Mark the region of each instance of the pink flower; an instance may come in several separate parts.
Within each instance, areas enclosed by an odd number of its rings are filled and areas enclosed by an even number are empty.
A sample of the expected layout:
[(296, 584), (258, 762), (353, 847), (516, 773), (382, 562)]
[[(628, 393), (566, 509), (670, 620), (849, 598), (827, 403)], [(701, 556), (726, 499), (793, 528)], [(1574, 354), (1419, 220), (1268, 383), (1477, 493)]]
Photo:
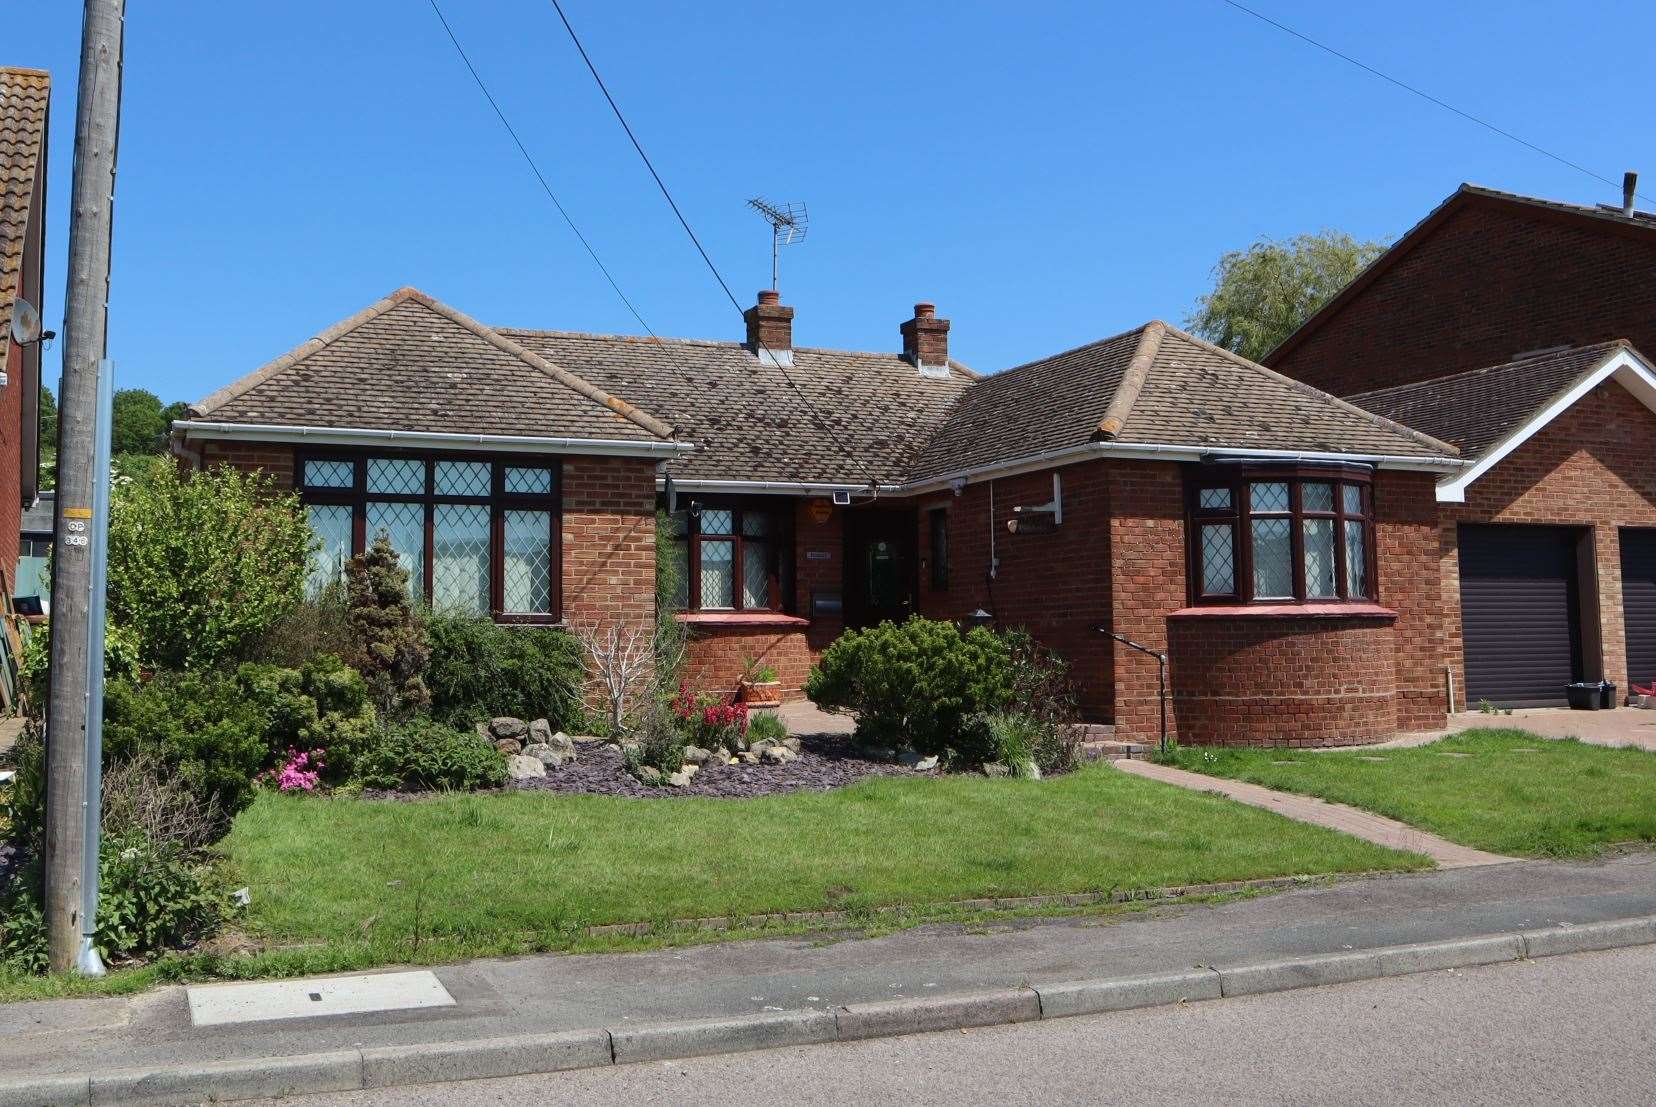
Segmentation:
[(300, 751), (289, 748), (287, 761), (277, 770), (273, 770), (270, 775), (279, 791), (286, 792), (302, 791), (307, 792), (315, 791), (320, 783), (321, 770), (325, 767), (322, 750)]

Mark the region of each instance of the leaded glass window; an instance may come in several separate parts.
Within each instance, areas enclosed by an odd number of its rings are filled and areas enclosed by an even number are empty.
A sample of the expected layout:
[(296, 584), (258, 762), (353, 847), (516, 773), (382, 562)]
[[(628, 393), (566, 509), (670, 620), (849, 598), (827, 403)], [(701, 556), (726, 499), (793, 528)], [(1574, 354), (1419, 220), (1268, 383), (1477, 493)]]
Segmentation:
[(683, 569), (684, 583), (677, 596), (684, 607), (691, 610), (770, 611), (785, 607), (782, 555), (792, 531), (785, 529), (785, 513), (756, 507), (698, 504), (681, 516), (671, 516), (674, 542), (674, 567)]
[(312, 558), (307, 590), (312, 597), (320, 596), (328, 587), (342, 580), (345, 563), (352, 554), (353, 526), (352, 509), (349, 505), (333, 504), (309, 504), (306, 509), (308, 520), (319, 545)]
[(489, 610), (490, 578), (490, 508), (485, 504), (436, 504), (433, 513), (432, 605), (435, 610), (468, 614), (486, 614)]
[(419, 503), (395, 501), (368, 501), (366, 508), (366, 541), (371, 544), (383, 536), (389, 540), (408, 576), (408, 585), (411, 595), (417, 598), (424, 597), (425, 529), (425, 507)]
[(539, 613), (551, 611), (552, 569), (550, 554), (551, 514), (543, 511), (507, 510), (504, 521), (503, 610), (508, 613)]

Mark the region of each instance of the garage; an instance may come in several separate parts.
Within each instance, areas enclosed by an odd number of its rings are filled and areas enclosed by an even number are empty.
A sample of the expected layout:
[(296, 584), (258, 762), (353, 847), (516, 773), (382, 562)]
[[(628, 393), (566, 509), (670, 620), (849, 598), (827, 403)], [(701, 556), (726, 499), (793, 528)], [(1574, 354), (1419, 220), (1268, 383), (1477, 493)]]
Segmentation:
[(1628, 681), (1644, 685), (1656, 680), (1656, 530), (1628, 528), (1620, 531), (1623, 605)]
[(1565, 703), (1565, 685), (1583, 678), (1577, 558), (1581, 532), (1574, 528), (1509, 525), (1462, 525), (1458, 529), (1459, 561), (1467, 705), (1475, 706), (1484, 699), (1501, 706), (1549, 706)]

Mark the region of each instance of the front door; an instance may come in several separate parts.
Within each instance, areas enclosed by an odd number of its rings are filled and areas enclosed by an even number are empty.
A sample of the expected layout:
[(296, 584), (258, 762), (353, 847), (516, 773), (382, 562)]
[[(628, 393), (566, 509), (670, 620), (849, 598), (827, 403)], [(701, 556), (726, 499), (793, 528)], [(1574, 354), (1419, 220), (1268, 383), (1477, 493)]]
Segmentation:
[(913, 614), (916, 590), (915, 557), (916, 512), (912, 509), (864, 508), (846, 512), (845, 611), (847, 627), (854, 629), (873, 626), (886, 621), (901, 622)]

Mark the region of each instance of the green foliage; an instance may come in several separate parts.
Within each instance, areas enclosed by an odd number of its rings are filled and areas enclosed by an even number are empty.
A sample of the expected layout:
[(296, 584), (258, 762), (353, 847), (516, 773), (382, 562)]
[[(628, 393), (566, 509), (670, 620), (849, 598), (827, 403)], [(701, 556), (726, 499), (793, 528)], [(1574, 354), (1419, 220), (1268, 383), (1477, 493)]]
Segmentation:
[(207, 671), (163, 672), (144, 684), (120, 680), (107, 687), (104, 710), (104, 750), (106, 763), (147, 755), (156, 758), (201, 804), (215, 803), (225, 824), (253, 801), (253, 779), (269, 758), (268, 721), (263, 705), (250, 697), (236, 677)]
[(1000, 709), (1010, 702), (1012, 692), (1010, 655), (1005, 641), (981, 626), (963, 635), (953, 623), (914, 617), (901, 624), (891, 623), (842, 635), (825, 652), (807, 680), (806, 695), (824, 709), (857, 713), (857, 734), (860, 740), (898, 747), (909, 746), (925, 754), (944, 754), (951, 746), (966, 714)]
[(249, 663), (241, 666), (236, 677), (246, 697), (260, 708), (265, 720), (265, 739), (268, 758), (279, 759), (290, 749), (302, 751), (324, 750), (329, 779), (341, 779), (350, 773), (355, 762), (379, 738), (379, 728), (363, 677), (334, 655), (322, 654), (296, 669)]
[(1330, 231), (1301, 235), (1282, 243), (1263, 237), (1244, 250), (1224, 253), (1215, 269), (1215, 288), (1197, 302), (1198, 306), (1185, 323), (1195, 334), (1247, 358), (1258, 360), (1279, 344), (1386, 249), (1382, 242), (1360, 242), (1345, 233)]
[(633, 743), (626, 746), (625, 759), (627, 767), (637, 775), (640, 768), (646, 766), (658, 770), (665, 776), (676, 773), (684, 766), (683, 751), (688, 742), (679, 720), (666, 706), (657, 702), (646, 711), (637, 728)]
[(1044, 648), (1024, 628), (1012, 628), (1002, 634), (1011, 665), (1012, 703), (1030, 728), (1026, 735), (1027, 755), (1045, 776), (1074, 770), (1080, 762), (1082, 731), (1075, 721), (1078, 715), (1075, 695), (1067, 662)]
[(144, 389), (119, 389), (114, 393), (112, 413), (112, 454), (160, 454), (165, 450), (171, 422), (184, 416), (186, 404), (177, 402), (164, 406), (156, 395)]
[[(44, 718), (47, 708), (48, 684), (50, 657), (50, 621), (35, 625), (24, 649), (20, 671), (20, 678), (29, 697), (31, 714), (38, 718)], [(140, 669), (141, 646), (136, 632), (131, 628), (106, 622), (105, 647), (105, 681), (137, 679)]]
[(329, 584), (315, 597), (308, 597), (287, 611), (247, 648), (250, 660), (290, 668), (298, 668), (317, 655), (331, 653), (350, 662), (354, 661), (358, 643), (350, 625), (345, 586), (341, 580)]
[(9, 753), (15, 775), (8, 792), (0, 792), (0, 823), (10, 827), (8, 833), (0, 836), (0, 841), (8, 837), (27, 853), (40, 854), (44, 843), (44, 816), (46, 800), (46, 777), (45, 750), (41, 726), (32, 720), (26, 726)]
[(383, 533), (362, 553), (351, 558), (346, 567), (350, 624), (358, 643), (356, 655), (373, 701), (387, 720), (405, 719), (428, 704), (431, 697), (421, 676), (430, 653), (423, 623), (410, 598), (409, 575)]
[[(152, 843), (139, 833), (105, 835), (99, 853), (99, 907), (94, 943), (106, 963), (142, 958), (189, 945), (213, 933), (227, 913), (227, 901), (185, 851), (170, 845)], [(47, 940), (42, 907), (43, 870), (37, 856), (0, 889), (0, 961), (38, 974), (47, 970)]]
[(501, 626), (485, 618), (434, 613), (426, 622), (430, 650), (423, 677), (430, 694), (430, 715), (438, 721), (464, 730), (479, 721), (502, 715), (525, 719), (546, 718), (555, 730), (578, 732), (584, 728), (585, 712), (581, 694), (584, 681), (583, 658), (579, 641), (567, 632), (553, 628)]
[(58, 406), (56, 398), (50, 387), (42, 381), (39, 391), (39, 431), (42, 444), (55, 446), (58, 429)]
[(667, 513), (658, 511), (655, 532), (656, 604), (657, 616), (654, 641), (656, 688), (668, 694), (680, 684), (687, 657), (689, 635), (687, 626), (676, 618), (682, 607), (680, 595), (685, 585), (685, 574), (676, 554), (680, 547), (674, 537), (674, 523)]
[(367, 788), (394, 790), (467, 790), (501, 787), (508, 778), (505, 759), (495, 746), (474, 731), (460, 731), (428, 719), (414, 719), (385, 730), (361, 754), (354, 769), (353, 782)]
[(116, 489), (111, 514), (108, 569), (110, 622), (137, 633), (141, 664), (160, 669), (206, 668), (241, 656), (245, 647), (301, 599), (313, 538), (297, 497), (275, 493), (268, 476), (244, 474), (224, 466), (182, 478), (172, 465), (157, 465)]
[(1032, 776), (1031, 768), (1039, 768), (1034, 751), (1044, 741), (1046, 726), (1041, 719), (1019, 712), (974, 713), (965, 720), (957, 736), (950, 760), (964, 767), (997, 762), (1005, 765), (1017, 776)]
[(750, 716), (747, 731), (747, 739), (750, 745), (762, 741), (780, 742), (788, 736), (786, 725), (775, 715), (764, 711)]

